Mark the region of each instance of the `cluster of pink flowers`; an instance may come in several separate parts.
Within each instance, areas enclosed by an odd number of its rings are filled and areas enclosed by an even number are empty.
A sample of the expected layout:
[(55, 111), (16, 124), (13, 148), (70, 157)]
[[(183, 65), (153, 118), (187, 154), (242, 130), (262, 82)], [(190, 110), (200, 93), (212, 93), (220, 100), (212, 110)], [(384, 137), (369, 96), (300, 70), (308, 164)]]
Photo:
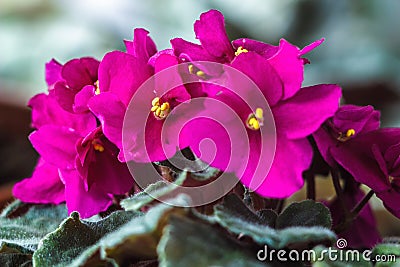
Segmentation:
[[(100, 62), (91, 58), (74, 59), (62, 65), (52, 59), (46, 66), (46, 80), (49, 92), (37, 95), (30, 100), (29, 105), (32, 109), (32, 126), (36, 129), (30, 136), (30, 141), (40, 155), (40, 160), (31, 178), (23, 180), (14, 187), (14, 195), (23, 201), (37, 203), (58, 203), (66, 201), (69, 212), (79, 211), (82, 217), (88, 217), (105, 210), (111, 205), (114, 196), (128, 193), (135, 183), (127, 167), (126, 162), (146, 163), (168, 159), (180, 150), (189, 147), (195, 155), (212, 166), (228, 172), (235, 172), (242, 183), (264, 197), (285, 198), (299, 190), (304, 185), (303, 172), (309, 168), (313, 159), (313, 150), (308, 138), (313, 136), (324, 159), (332, 166), (340, 165), (354, 176), (354, 180), (372, 187), (392, 213), (400, 218), (400, 208), (394, 204), (400, 200), (400, 131), (396, 129), (379, 129), (379, 113), (370, 107), (343, 106), (339, 109), (341, 90), (337, 85), (327, 84), (302, 87), (304, 67), (309, 61), (302, 57), (321, 44), (324, 40), (318, 40), (301, 49), (282, 39), (277, 46), (245, 38), (231, 42), (226, 34), (223, 15), (217, 10), (210, 10), (200, 16), (193, 26), (199, 45), (178, 38), (171, 40), (172, 48), (159, 51), (145, 29), (134, 29), (134, 41), (125, 41), (126, 52), (114, 51), (106, 54)], [(240, 118), (246, 130), (250, 155), (244, 163), (238, 154), (232, 158), (230, 140), (241, 140), (242, 136), (230, 136), (221, 128), (215, 127), (212, 121), (194, 117), (176, 139), (184, 114), (174, 114), (174, 110), (179, 106), (199, 97), (217, 100), (229, 106)], [(184, 74), (199, 82), (176, 86), (170, 91), (168, 82), (155, 80), (153, 89), (141, 93), (141, 100), (135, 108), (149, 115), (144, 125), (134, 122), (127, 128), (123, 128), (124, 118), (132, 98), (143, 84), (156, 74), (168, 68), (193, 62), (184, 72), (169, 76), (172, 84), (178, 84)], [(220, 66), (229, 66), (247, 75), (257, 86), (269, 104), (252, 109), (245, 103), (257, 97), (257, 93), (242, 87), (238, 93), (246, 99), (221, 86), (209, 82), (224, 75), (223, 68), (209, 68), (198, 61), (216, 62)], [(276, 151), (270, 170), (258, 187), (252, 188), (251, 180), (255, 174), (261, 153), (261, 145), (269, 135), (261, 135), (260, 130), (267, 126), (262, 115), (268, 110), (272, 112), (276, 130)], [(203, 158), (199, 148), (200, 142), (207, 138), (214, 140), (218, 149), (216, 157), (210, 162)], [(167, 116), (175, 116), (175, 121), (168, 125), (167, 137), (161, 134)], [(219, 114), (223, 124), (229, 124), (230, 117), (221, 110)], [(235, 83), (234, 77), (224, 77), (226, 84)], [(228, 168), (227, 163), (230, 159), (235, 162)], [(127, 136), (129, 151), (123, 137)]]

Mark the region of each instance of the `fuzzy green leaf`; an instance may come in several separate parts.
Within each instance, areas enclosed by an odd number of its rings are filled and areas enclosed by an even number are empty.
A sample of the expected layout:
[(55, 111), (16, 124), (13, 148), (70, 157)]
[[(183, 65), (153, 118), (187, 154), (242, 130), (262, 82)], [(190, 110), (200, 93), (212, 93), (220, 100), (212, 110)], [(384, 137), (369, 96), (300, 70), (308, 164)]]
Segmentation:
[(139, 216), (139, 213), (118, 211), (101, 220), (92, 222), (90, 221), (80, 220), (78, 212), (73, 212), (70, 217), (63, 222), (57, 230), (47, 235), (41, 242), (41, 244), (33, 256), (33, 261), (36, 266), (64, 266), (68, 265), (76, 258), (81, 255), (81, 261), (85, 262), (92, 258), (93, 255), (96, 254), (96, 249), (90, 248), (106, 234), (115, 230), (123, 224), (129, 221), (132, 217)]
[(329, 210), (326, 206), (321, 203), (310, 200), (305, 200), (305, 201), (293, 203), (284, 209), (283, 211), (278, 217), (276, 221), (276, 228), (280, 229), (292, 226), (319, 226), (331, 229), (332, 224), (332, 220), (331, 215)]
[[(151, 208), (144, 216), (133, 219), (116, 231), (106, 236), (101, 240), (100, 244), (102, 248), (102, 255), (115, 260), (119, 265), (134, 260), (144, 260), (157, 258), (156, 248), (162, 235), (164, 227), (168, 223), (169, 217), (173, 214), (179, 216), (184, 216), (189, 210), (185, 208), (179, 208), (162, 203)], [(169, 203), (179, 206), (188, 206), (190, 203), (190, 199), (185, 195), (178, 195), (172, 202), (170, 199)]]
[(4, 243), (0, 243), (0, 266), (5, 267), (22, 266), (29, 267), (27, 266), (32, 266), (32, 255), (30, 254), (21, 253), (20, 251), (14, 248), (10, 247), (9, 247)]
[(59, 226), (60, 222), (68, 216), (65, 205), (60, 205), (56, 206), (52, 205), (33, 205), (21, 203), (20, 201), (16, 201), (3, 211), (0, 217), (0, 244), (3, 243), (9, 247), (15, 248), (24, 253), (31, 253), (36, 250), (39, 242), (46, 234), (55, 230)]
[(187, 171), (182, 172), (174, 183), (168, 183), (165, 181), (159, 181), (155, 183), (150, 185), (142, 191), (133, 196), (128, 198), (121, 201), (121, 206), (126, 210), (138, 210), (144, 206), (150, 203), (156, 199), (164, 198), (170, 198), (173, 191), (183, 184), (187, 176)]
[(269, 226), (257, 215), (248, 209), (238, 197), (231, 195), (222, 204), (214, 206), (214, 217), (216, 222), (231, 232), (237, 234), (251, 237), (254, 241), (260, 245), (266, 245), (272, 248), (280, 249), (297, 243), (298, 244), (318, 243), (327, 241), (331, 242), (336, 239), (336, 235), (328, 229), (319, 226), (313, 227), (300, 226), (294, 227), (290, 227), (280, 230), (276, 230)]
[(230, 239), (220, 231), (209, 225), (191, 220), (186, 218), (172, 216), (170, 219), (170, 224), (165, 228), (163, 236), (159, 244), (157, 249), (159, 256), (160, 267), (185, 267), (222, 266), (227, 267), (231, 266), (240, 267), (248, 267), (269, 266), (263, 264), (257, 260), (256, 255), (252, 253)]

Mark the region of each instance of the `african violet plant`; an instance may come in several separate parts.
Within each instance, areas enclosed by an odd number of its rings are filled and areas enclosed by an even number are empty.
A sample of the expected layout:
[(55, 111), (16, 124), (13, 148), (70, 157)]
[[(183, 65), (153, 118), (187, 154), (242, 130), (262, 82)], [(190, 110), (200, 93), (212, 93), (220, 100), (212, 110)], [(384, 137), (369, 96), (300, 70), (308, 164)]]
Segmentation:
[[(378, 256), (393, 256), (391, 262), (376, 262), (377, 266), (390, 266), (400, 255), (400, 241), (395, 238), (381, 240), (368, 202), (374, 193), (394, 216), (400, 217), (400, 130), (380, 128), (379, 113), (370, 106), (339, 105), (342, 90), (336, 85), (326, 83), (302, 88), (304, 66), (310, 62), (304, 56), (325, 41), (318, 40), (301, 49), (282, 39), (277, 46), (246, 38), (230, 41), (226, 33), (222, 14), (213, 9), (200, 16), (193, 26), (200, 45), (178, 38), (171, 40), (172, 48), (159, 51), (145, 29), (134, 29), (134, 41), (125, 41), (126, 52), (116, 51), (107, 53), (101, 61), (89, 57), (74, 59), (62, 65), (53, 59), (46, 65), (47, 92), (34, 96), (31, 100), (33, 133), (28, 138), (41, 157), (32, 176), (16, 184), (13, 191), (17, 200), (8, 206), (0, 216), (0, 265), (75, 266), (278, 266), (290, 264), (282, 259), (286, 253), (291, 266), (344, 266), (352, 263), (369, 267)], [(316, 202), (314, 179), (316, 175), (330, 173), (337, 194), (334, 199)], [(368, 258), (355, 259), (335, 258), (325, 252), (333, 249), (342, 253), (349, 249), (369, 250)], [(303, 187), (307, 180), (307, 200), (285, 205), (285, 200)], [(305, 252), (315, 255), (310, 258), (295, 258)], [(371, 190), (365, 195), (360, 185), (368, 186)], [(267, 253), (267, 249), (280, 252), (273, 255)]]

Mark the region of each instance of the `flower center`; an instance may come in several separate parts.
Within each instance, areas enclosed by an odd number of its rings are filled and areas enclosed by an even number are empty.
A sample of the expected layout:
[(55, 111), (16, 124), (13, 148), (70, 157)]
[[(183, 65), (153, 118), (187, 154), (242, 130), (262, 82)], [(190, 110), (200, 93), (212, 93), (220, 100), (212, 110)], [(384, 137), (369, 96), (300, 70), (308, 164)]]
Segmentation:
[(98, 80), (94, 83), (95, 89), (95, 95), (99, 95), (100, 94), (99, 81)]
[(165, 117), (170, 113), (171, 107), (170, 109), (170, 104), (167, 102), (160, 104), (160, 99), (159, 97), (155, 97), (152, 101), (151, 103), (152, 105), (151, 110), (156, 118), (160, 120), (167, 118)]
[(256, 113), (251, 113), (246, 121), (246, 125), (249, 129), (254, 130), (259, 130), (260, 128), (263, 124), (264, 119), (263, 115), (263, 111), (261, 108), (257, 108), (255, 112)]
[(336, 139), (342, 142), (349, 141), (347, 140), (352, 139), (350, 138), (356, 134), (354, 133), (356, 133), (354, 129), (348, 129), (346, 132), (346, 133), (339, 132), (339, 137)]
[(203, 71), (199, 70), (196, 70), (195, 66), (193, 64), (189, 64), (191, 65), (188, 65), (188, 69), (190, 74), (194, 74), (199, 77), (204, 79), (206, 76), (206, 75)]
[(101, 152), (105, 151), (104, 150), (104, 146), (97, 141), (95, 140), (92, 141), (92, 145), (94, 149), (95, 150)]
[(241, 54), (242, 53), (246, 53), (249, 51), (241, 46), (239, 46), (235, 53), (235, 56), (237, 56)]

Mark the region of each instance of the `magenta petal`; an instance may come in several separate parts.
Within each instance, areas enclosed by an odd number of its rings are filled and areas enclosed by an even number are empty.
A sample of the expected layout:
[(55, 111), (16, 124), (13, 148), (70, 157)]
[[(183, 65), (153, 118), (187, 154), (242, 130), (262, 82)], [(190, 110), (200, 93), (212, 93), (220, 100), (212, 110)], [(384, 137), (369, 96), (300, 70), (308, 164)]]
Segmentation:
[(126, 108), (124, 104), (119, 100), (117, 96), (110, 92), (106, 92), (95, 96), (90, 100), (88, 105), (90, 109), (99, 119), (102, 125), (103, 132), (105, 136), (119, 148), (122, 149), (122, 134), (123, 124)]
[(54, 89), (56, 99), (58, 103), (64, 110), (68, 112), (73, 113), (73, 106), (75, 97), (77, 92), (68, 87), (66, 83), (64, 81), (60, 81), (55, 84)]
[(119, 51), (114, 51), (105, 55), (99, 67), (99, 85), (101, 93), (109, 91), (117, 95), (122, 102), (127, 106), (137, 90), (153, 73), (151, 67), (133, 56)]
[(400, 194), (399, 192), (392, 189), (389, 190), (381, 192), (376, 192), (377, 197), (381, 199), (382, 200), (384, 205), (392, 214), (398, 218), (400, 218), (400, 205), (399, 207), (400, 199)]
[(194, 26), (194, 30), (196, 34), (196, 38), (200, 41), (202, 45), (207, 51), (207, 52), (223, 62), (232, 60), (234, 56), (234, 51), (226, 32), (225, 27), (223, 14), (216, 10), (211, 10), (200, 15), (200, 19), (195, 22)]
[(302, 84), (303, 78), (303, 74), (304, 64), (303, 60), (299, 56), (300, 51), (299, 48), (291, 44), (282, 38), (279, 45), (279, 49), (275, 55), (271, 57), (268, 61), (273, 67), (276, 71), (280, 77), (282, 81), (284, 86), (284, 90), (283, 99), (287, 99), (291, 97), (297, 93), (300, 89)]
[(343, 133), (350, 129), (354, 129), (356, 135), (378, 129), (380, 125), (380, 112), (375, 110), (372, 106), (364, 106), (346, 105), (342, 105), (338, 110), (335, 115), (332, 119), (332, 123), (337, 130)]
[(80, 135), (71, 129), (64, 127), (55, 126), (47, 125), (42, 127), (36, 131), (30, 134), (29, 138), (33, 146), (43, 158), (47, 162), (59, 168), (71, 169), (75, 168), (75, 159), (76, 155), (75, 144), (80, 139)]
[(387, 163), (388, 166), (391, 171), (390, 172), (391, 176), (396, 177), (400, 177), (400, 139), (398, 144), (393, 145), (387, 149), (384, 155), (384, 158)]
[(318, 40), (317, 40), (310, 44), (306, 46), (302, 49), (301, 50), (299, 53), (300, 56), (304, 55), (310, 52), (317, 47), (322, 44), (325, 40), (326, 39), (322, 38)]
[[(216, 121), (203, 117), (195, 118), (189, 122), (182, 130), (180, 134), (181, 142), (180, 147), (189, 146), (193, 152), (198, 158), (216, 168), (226, 171), (234, 171), (227, 169), (229, 162), (232, 157), (232, 152), (230, 136), (225, 128)], [(235, 146), (240, 146), (236, 142)], [(209, 141), (201, 142), (208, 139)], [(189, 138), (186, 141), (185, 138)]]
[(363, 183), (375, 190), (381, 191), (382, 190), (386, 190), (389, 186), (387, 181), (384, 181), (382, 173), (379, 166), (375, 160), (365, 155), (363, 152), (354, 150), (357, 148), (350, 149), (352, 148), (350, 147), (346, 149), (342, 147), (336, 148), (331, 148), (331, 153), (337, 162), (353, 176), (356, 181)]
[(65, 200), (64, 184), (61, 182), (57, 168), (47, 163), (42, 159), (40, 159), (33, 173), (31, 178), (28, 178), (16, 183), (13, 189), (13, 195), (17, 198), (25, 202), (32, 203), (40, 203), (59, 204)]
[(180, 103), (184, 102), (190, 99), (190, 96), (186, 89), (182, 84), (183, 83), (177, 67), (178, 61), (176, 57), (172, 55), (166, 54), (161, 54), (155, 61), (155, 67), (154, 65), (156, 75), (155, 78), (155, 90), (156, 95), (160, 97), (164, 100), (168, 102), (173, 107)]
[(175, 55), (189, 61), (213, 61), (213, 57), (200, 45), (189, 42), (181, 38), (175, 38), (170, 41), (174, 51)]
[(315, 86), (302, 88), (296, 95), (286, 101), (281, 102), (276, 106), (272, 108), (277, 130), (279, 132), (285, 133), (288, 138), (292, 139), (305, 137), (311, 134), (319, 128), (325, 120), (334, 115), (338, 108), (341, 91), (339, 87), (335, 85), (317, 85)]
[[(275, 155), (270, 171), (260, 187), (256, 188), (250, 188), (252, 189), (262, 196), (274, 198), (285, 198), (290, 196), (294, 193), (301, 189), (304, 183), (304, 180), (302, 176), (303, 171), (309, 168), (312, 160), (313, 152), (310, 144), (307, 139), (303, 139), (291, 140), (278, 136)], [(247, 181), (249, 181), (249, 177), (242, 177)]]
[(58, 81), (62, 80), (61, 73), (62, 65), (54, 59), (53, 59), (45, 64), (45, 79), (48, 86), (50, 86), (54, 84)]
[(237, 48), (241, 47), (249, 51), (251, 51), (255, 52), (260, 55), (266, 59), (268, 59), (272, 56), (278, 51), (278, 47), (276, 46), (259, 41), (246, 38), (243, 38), (235, 40), (232, 43), (234, 47), (234, 48), (238, 49)]
[[(257, 54), (252, 52), (242, 53), (232, 62), (231, 66), (247, 75), (259, 88), (264, 95), (268, 102), (270, 106), (273, 106), (282, 98), (283, 94), (282, 82), (274, 69), (264, 58)], [(240, 77), (230, 77), (236, 85), (235, 88), (238, 88), (237, 84), (242, 82), (234, 80), (242, 78)], [(250, 93), (244, 91), (249, 88), (243, 88), (244, 93), (240, 95), (246, 95)]]
[[(108, 141), (109, 144), (103, 144), (106, 149), (102, 152), (94, 151), (94, 159), (85, 166), (84, 167), (88, 168), (88, 176), (87, 181), (93, 181), (106, 192), (112, 194), (121, 195), (129, 192), (133, 186), (134, 180), (130, 173), (126, 163), (122, 163), (118, 161), (117, 156), (115, 149), (111, 151), (108, 147), (113, 145)], [(90, 189), (91, 191), (91, 185), (89, 185)]]
[(90, 85), (94, 84), (97, 80), (97, 73), (99, 62), (92, 58), (82, 58), (78, 59), (74, 59), (69, 61), (64, 65), (61, 73), (66, 82), (71, 89), (75, 91), (81, 90), (85, 85)]
[(39, 94), (31, 98), (29, 105), (32, 109), (32, 126), (35, 128), (39, 128), (45, 125), (55, 125), (67, 127), (71, 128), (75, 130), (83, 135), (85, 135), (89, 132), (96, 127), (96, 120), (94, 116), (90, 113), (84, 114), (73, 114), (64, 110), (60, 106), (56, 100), (55, 96), (54, 91), (50, 91), (49, 95), (43, 94)]
[(66, 201), (69, 214), (74, 211), (79, 211), (81, 218), (87, 218), (106, 210), (112, 203), (112, 196), (106, 193), (101, 189), (97, 183), (93, 184), (89, 191), (87, 193), (84, 187), (84, 182), (80, 177), (76, 170), (60, 170), (60, 174), (63, 181), (65, 185)]
[(149, 59), (151, 57), (157, 52), (156, 46), (153, 40), (149, 37), (149, 32), (146, 30), (141, 28), (138, 28), (134, 29), (134, 37), (133, 41), (129, 41), (125, 40), (124, 42), (127, 50), (127, 53), (132, 55), (146, 63)]
[(336, 166), (335, 165), (335, 161), (332, 157), (330, 152), (330, 148), (336, 145), (339, 141), (333, 138), (331, 134), (327, 132), (327, 131), (323, 126), (316, 131), (312, 135), (317, 145), (319, 151), (324, 160), (332, 167)]
[(78, 113), (82, 113), (88, 111), (88, 103), (91, 98), (95, 95), (95, 89), (93, 85), (85, 85), (82, 90), (75, 95), (75, 97), (73, 107), (74, 112)]

